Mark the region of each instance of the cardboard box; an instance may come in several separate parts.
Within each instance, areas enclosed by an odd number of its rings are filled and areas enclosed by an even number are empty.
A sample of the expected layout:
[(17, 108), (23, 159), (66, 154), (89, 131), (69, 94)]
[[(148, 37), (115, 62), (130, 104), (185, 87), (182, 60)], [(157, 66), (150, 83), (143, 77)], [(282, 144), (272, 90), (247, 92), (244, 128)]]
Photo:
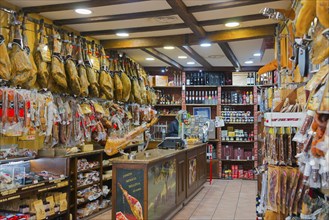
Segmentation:
[(168, 86), (168, 76), (164, 76), (156, 75), (155, 78), (155, 86)]
[(242, 148), (235, 148), (234, 151), (234, 159), (240, 160), (244, 159), (244, 149)]
[(232, 75), (232, 85), (238, 86), (242, 86), (247, 85), (247, 81), (248, 73), (246, 72), (233, 72)]

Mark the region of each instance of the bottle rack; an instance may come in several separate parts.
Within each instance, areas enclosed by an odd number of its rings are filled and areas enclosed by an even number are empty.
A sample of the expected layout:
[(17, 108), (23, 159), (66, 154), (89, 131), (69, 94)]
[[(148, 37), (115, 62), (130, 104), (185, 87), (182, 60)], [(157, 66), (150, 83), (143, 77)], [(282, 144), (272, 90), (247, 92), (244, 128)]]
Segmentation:
[[(193, 115), (193, 107), (210, 107), (212, 119), (215, 119), (215, 116), (221, 116), (222, 108), (224, 106), (240, 109), (247, 109), (252, 112), (251, 117), (253, 117), (253, 121), (245, 122), (232, 121), (224, 123), (228, 126), (247, 128), (249, 131), (253, 131), (254, 139), (245, 141), (227, 141), (221, 139), (221, 128), (216, 128), (216, 140), (210, 140), (207, 142), (213, 145), (217, 156), (212, 162), (213, 166), (213, 178), (222, 178), (222, 172), (223, 164), (235, 163), (240, 164), (249, 164), (250, 169), (257, 166), (257, 130), (258, 132), (257, 123), (257, 118), (256, 114), (257, 110), (257, 86), (253, 85), (236, 86), (230, 85), (223, 85), (223, 84), (232, 82), (232, 76), (229, 74), (224, 74), (220, 73), (218, 80), (214, 82), (216, 85), (193, 85), (187, 85), (184, 83), (182, 87), (173, 86), (161, 87), (154, 86), (160, 89), (166, 92), (166, 91), (180, 95), (182, 102), (178, 105), (174, 104), (166, 105), (155, 105), (155, 108), (160, 111), (161, 116), (169, 116), (160, 118), (160, 122), (167, 122), (168, 126), (176, 114), (172, 114), (172, 110), (186, 110)], [(253, 160), (222, 160), (221, 154), (222, 146), (229, 145), (236, 147), (240, 146), (243, 148), (247, 148), (253, 151)], [(252, 102), (248, 103), (222, 103), (222, 91), (236, 91), (234, 90), (249, 91), (253, 93)], [(197, 91), (199, 96), (201, 92), (201, 102), (198, 98), (198, 101), (193, 103), (188, 99), (191, 95), (190, 91), (195, 96)], [(203, 101), (202, 94), (205, 96), (207, 90), (208, 93), (214, 94), (214, 99), (212, 96), (210, 102)], [(188, 72), (182, 72), (182, 82), (186, 82), (186, 76), (190, 76)], [(204, 78), (204, 84), (207, 84), (207, 79)], [(166, 113), (162, 113), (164, 108)], [(197, 73), (191, 73), (194, 74), (199, 74)]]

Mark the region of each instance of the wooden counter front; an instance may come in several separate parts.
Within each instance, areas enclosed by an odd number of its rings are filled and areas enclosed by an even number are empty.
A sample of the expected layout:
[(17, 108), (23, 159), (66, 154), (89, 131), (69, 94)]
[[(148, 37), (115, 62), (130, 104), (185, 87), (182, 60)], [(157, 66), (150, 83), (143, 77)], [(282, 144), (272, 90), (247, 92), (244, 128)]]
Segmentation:
[(173, 150), (153, 149), (146, 152), (150, 154), (147, 158), (144, 152), (138, 152), (135, 160), (129, 160), (124, 156), (113, 159), (112, 204), (112, 219), (119, 219), (124, 216), (129, 219), (164, 219), (172, 214), (173, 210), (185, 203), (197, 192), (206, 180), (206, 144), (199, 144), (197, 145), (189, 145), (186, 149), (180, 150)]

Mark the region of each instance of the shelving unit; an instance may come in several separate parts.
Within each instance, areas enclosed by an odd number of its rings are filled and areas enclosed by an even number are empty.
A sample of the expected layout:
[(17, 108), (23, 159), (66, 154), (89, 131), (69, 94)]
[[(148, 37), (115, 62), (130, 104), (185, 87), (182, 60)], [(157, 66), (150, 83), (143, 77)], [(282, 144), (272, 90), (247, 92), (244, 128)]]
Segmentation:
[[(232, 106), (237, 108), (242, 111), (242, 107), (246, 107), (252, 112), (253, 122), (225, 122), (225, 127), (230, 126), (238, 125), (238, 127), (241, 126), (249, 131), (253, 131), (254, 135), (253, 141), (229, 141), (223, 140), (219, 143), (219, 147), (217, 152), (220, 159), (219, 164), (219, 168), (220, 176), (222, 176), (222, 172), (225, 165), (232, 165), (232, 163), (245, 163), (243, 164), (253, 163), (248, 166), (243, 166), (250, 169), (257, 166), (257, 162), (258, 158), (257, 154), (258, 148), (257, 136), (258, 136), (257, 112), (258, 108), (257, 103), (257, 97), (255, 94), (257, 94), (257, 86), (250, 86), (223, 86), (219, 87), (219, 95), (224, 91), (231, 91), (235, 90), (246, 89), (242, 91), (250, 91), (254, 94), (253, 98), (253, 104), (222, 104), (221, 96), (219, 96), (219, 110), (218, 115), (221, 115), (222, 107), (228, 106)], [(253, 160), (251, 160), (223, 159), (222, 154), (222, 147), (227, 145), (230, 144), (234, 149), (239, 147), (244, 148), (250, 150), (251, 147), (252, 152)], [(218, 128), (218, 132), (221, 138), (221, 128)]]

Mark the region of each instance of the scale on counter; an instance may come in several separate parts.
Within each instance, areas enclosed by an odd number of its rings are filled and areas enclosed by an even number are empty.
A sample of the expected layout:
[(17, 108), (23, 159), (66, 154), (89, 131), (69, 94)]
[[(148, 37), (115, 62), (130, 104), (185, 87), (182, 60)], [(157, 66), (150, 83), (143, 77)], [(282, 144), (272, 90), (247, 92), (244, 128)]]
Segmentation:
[(181, 139), (181, 137), (166, 137), (158, 146), (159, 149), (182, 149), (186, 147), (185, 144), (184, 140)]

